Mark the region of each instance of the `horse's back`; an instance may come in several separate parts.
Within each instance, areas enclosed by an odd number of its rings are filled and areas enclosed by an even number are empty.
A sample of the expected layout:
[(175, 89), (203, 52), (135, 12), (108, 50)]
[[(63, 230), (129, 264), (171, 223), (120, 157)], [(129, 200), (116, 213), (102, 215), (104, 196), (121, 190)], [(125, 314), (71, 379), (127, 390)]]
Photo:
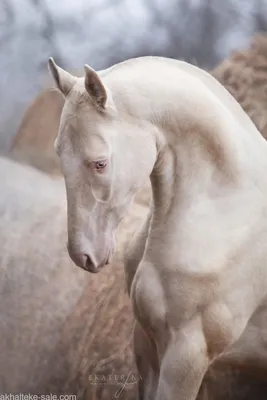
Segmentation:
[(82, 271), (78, 271), (69, 260), (66, 249), (66, 238), (64, 192), (63, 183), (54, 181), (47, 176), (26, 166), (22, 166), (10, 160), (1, 158), (0, 165), (1, 192), (0, 199), (0, 313), (1, 317), (0, 328), (0, 351), (1, 355), (0, 370), (0, 391), (13, 393), (25, 391), (45, 390), (45, 377), (51, 368), (49, 360), (60, 337), (62, 325), (74, 307), (80, 297), (87, 282)]

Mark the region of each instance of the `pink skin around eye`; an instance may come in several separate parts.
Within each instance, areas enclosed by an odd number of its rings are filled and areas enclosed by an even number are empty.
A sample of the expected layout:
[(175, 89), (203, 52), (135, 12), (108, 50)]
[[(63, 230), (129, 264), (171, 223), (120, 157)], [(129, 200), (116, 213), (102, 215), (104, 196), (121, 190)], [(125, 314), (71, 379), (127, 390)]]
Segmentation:
[(99, 172), (100, 172), (106, 167), (107, 163), (107, 161), (98, 161), (100, 162), (95, 162), (94, 164), (94, 168)]

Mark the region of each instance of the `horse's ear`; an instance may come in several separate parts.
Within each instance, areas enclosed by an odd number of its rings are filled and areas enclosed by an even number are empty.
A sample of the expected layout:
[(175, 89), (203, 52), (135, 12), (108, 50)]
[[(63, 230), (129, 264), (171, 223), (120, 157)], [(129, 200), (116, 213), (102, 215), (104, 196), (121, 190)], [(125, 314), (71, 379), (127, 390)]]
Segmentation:
[(51, 57), (50, 56), (48, 63), (48, 68), (54, 80), (57, 87), (62, 93), (65, 97), (68, 94), (76, 82), (77, 78), (72, 75), (58, 66), (56, 64), (53, 58)]
[(85, 72), (85, 88), (92, 99), (93, 102), (97, 108), (103, 111), (106, 107), (107, 99), (107, 93), (105, 88), (101, 80), (96, 71), (87, 65), (84, 66)]

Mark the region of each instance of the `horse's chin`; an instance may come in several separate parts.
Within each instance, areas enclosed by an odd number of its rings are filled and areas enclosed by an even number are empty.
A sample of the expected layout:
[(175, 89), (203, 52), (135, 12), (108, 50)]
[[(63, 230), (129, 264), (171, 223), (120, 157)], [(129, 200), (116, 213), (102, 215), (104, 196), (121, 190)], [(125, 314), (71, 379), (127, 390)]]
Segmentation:
[(99, 272), (99, 268), (96, 268), (92, 266), (92, 267), (78, 265), (76, 265), (80, 268), (85, 271), (90, 273), (95, 274)]
[(98, 268), (87, 269), (87, 272), (94, 274), (95, 274), (99, 273), (102, 268), (100, 267), (96, 267)]

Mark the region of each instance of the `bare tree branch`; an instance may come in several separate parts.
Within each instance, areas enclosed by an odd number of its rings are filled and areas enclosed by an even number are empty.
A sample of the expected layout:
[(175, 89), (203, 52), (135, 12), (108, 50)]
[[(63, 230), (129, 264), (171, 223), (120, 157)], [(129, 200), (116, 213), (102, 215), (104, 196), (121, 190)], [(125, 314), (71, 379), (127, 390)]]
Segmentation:
[(60, 65), (64, 68), (64, 60), (58, 47), (56, 41), (56, 30), (54, 20), (52, 16), (48, 6), (46, 2), (46, 0), (30, 0), (31, 2), (35, 7), (37, 9), (41, 11), (44, 18), (44, 23), (43, 28), (41, 31), (41, 35), (47, 42), (52, 50), (52, 55)]

